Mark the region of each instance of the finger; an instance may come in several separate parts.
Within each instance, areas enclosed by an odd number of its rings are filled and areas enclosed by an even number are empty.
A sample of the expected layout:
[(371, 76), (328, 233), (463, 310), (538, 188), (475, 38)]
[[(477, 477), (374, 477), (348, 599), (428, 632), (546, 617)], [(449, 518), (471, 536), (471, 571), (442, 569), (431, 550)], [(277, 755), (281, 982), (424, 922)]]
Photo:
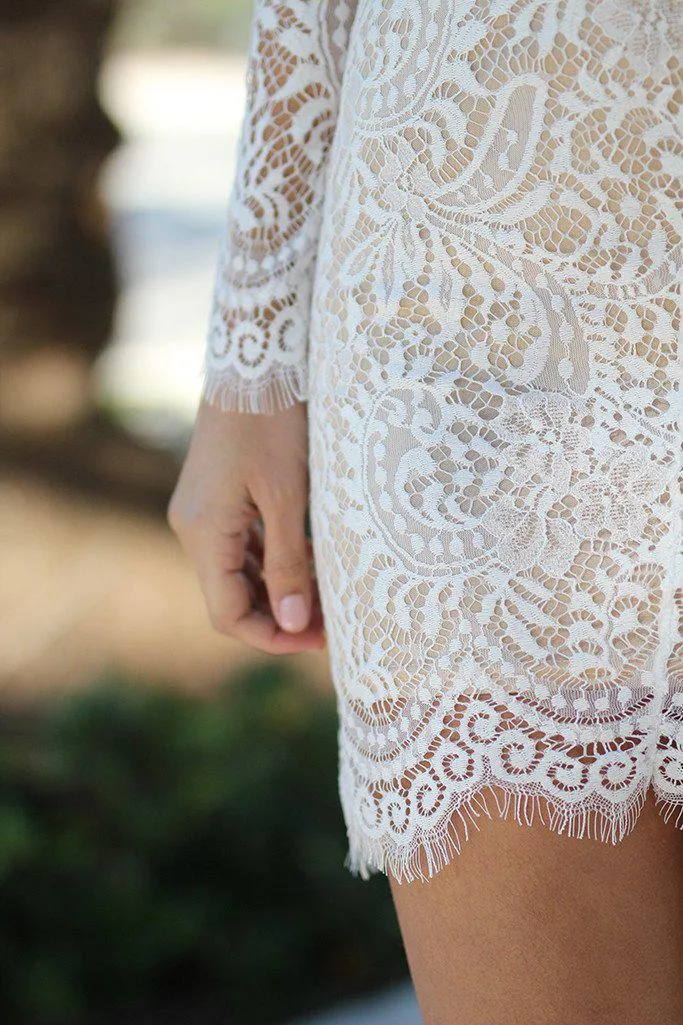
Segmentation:
[(250, 604), (249, 586), (244, 573), (217, 574), (207, 579), (207, 599), (212, 623), (218, 632), (227, 634), (246, 644), (271, 654), (287, 654), (324, 646), (325, 640), (320, 626), (312, 626), (308, 629), (295, 634), (282, 630), (272, 615), (269, 604), (266, 611)]
[(227, 527), (223, 530), (202, 535), (202, 543), (196, 551), (194, 556), (201, 587), (204, 595), (210, 620), (215, 629), (224, 633), (230, 632), (231, 625), (251, 609), (257, 586), (251, 564), (247, 561), (248, 553), (247, 546), (249, 531), (247, 527), (239, 525), (231, 529)]
[(271, 504), (262, 505), (261, 510), (264, 522), (264, 541), (263, 574), (268, 590), (271, 608), (277, 621), (284, 630), (295, 633), (305, 630), (309, 624), (312, 610), (312, 576), (310, 566), (310, 553), (305, 532), (305, 502), (301, 494), (294, 493), (287, 496), (281, 495)]
[[(260, 517), (255, 517), (248, 525), (248, 529), (247, 550), (254, 553), (261, 561), (263, 560), (264, 544), (264, 531), (263, 522)], [(305, 543), (309, 558), (309, 568), (313, 574), (315, 573), (313, 544), (311, 538), (305, 535)]]
[[(252, 607), (260, 611), (272, 614), (267, 588), (263, 575), (262, 556), (253, 551), (249, 544), (245, 556), (243, 570), (246, 574), (253, 588)], [(311, 631), (317, 630), (324, 641), (324, 624), (318, 587), (313, 560), (312, 546), (310, 540), (306, 538), (309, 557), (309, 569), (312, 575), (312, 589), (311, 612), (309, 627)], [(256, 549), (259, 553), (262, 547), (257, 543)]]
[(198, 574), (212, 626), (220, 633), (229, 635), (247, 644), (271, 654), (284, 654), (324, 647), (325, 641), (321, 618), (317, 616), (309, 629), (296, 634), (291, 634), (283, 630), (273, 617), (266, 585), (261, 575), (261, 562), (245, 548), (247, 537), (246, 530), (238, 530), (231, 532), (227, 531), (221, 535), (220, 545), (214, 547), (214, 555), (206, 545), (197, 558)]

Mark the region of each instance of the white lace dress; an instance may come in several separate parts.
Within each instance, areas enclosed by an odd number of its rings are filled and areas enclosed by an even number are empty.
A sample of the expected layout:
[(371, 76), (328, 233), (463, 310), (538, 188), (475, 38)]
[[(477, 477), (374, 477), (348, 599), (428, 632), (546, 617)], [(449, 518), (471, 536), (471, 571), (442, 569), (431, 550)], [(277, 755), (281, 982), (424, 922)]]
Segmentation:
[(456, 855), (481, 812), (541, 821), (559, 832), (617, 842), (634, 827), (649, 789), (664, 817), (683, 825), (683, 650), (678, 615), (683, 605), (680, 466), (681, 419), (679, 325), (683, 220), (682, 3), (668, 0), (255, 0), (239, 161), (218, 263), (204, 374), (204, 396), (224, 407), (268, 414), (299, 399), (308, 400), (312, 539), (339, 713), (339, 786), (349, 845), (345, 866), (363, 878), (390, 869), (399, 881), (430, 877)]

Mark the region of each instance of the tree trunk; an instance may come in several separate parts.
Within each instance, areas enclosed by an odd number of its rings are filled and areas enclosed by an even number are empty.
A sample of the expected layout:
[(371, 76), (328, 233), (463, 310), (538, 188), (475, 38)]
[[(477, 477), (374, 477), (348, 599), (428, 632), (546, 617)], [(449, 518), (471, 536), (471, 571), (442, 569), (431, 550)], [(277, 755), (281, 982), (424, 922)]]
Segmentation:
[(0, 9), (0, 426), (53, 429), (89, 414), (89, 369), (109, 339), (118, 281), (110, 247), (107, 216), (98, 193), (98, 176), (103, 160), (119, 141), (118, 132), (97, 103), (97, 78), (108, 31), (116, 10), (117, 0), (5, 0)]

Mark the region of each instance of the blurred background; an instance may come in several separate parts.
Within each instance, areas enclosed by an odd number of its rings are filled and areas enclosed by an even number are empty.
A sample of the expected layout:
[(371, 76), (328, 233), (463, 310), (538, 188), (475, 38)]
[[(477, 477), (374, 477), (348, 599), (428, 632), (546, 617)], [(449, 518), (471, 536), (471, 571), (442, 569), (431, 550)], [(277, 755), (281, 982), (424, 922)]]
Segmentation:
[(200, 370), (218, 240), (227, 206), (244, 103), (245, 60), (254, 0), (4, 0), (0, 12), (0, 766), (0, 1022), (4, 1025), (206, 1025), (368, 1022), (415, 1025), (418, 1018), (386, 877), (357, 881), (343, 868), (346, 840), (337, 793), (336, 710), (325, 652), (270, 659), (212, 632), (192, 569), (166, 525), (165, 510), (187, 444), (200, 389)]

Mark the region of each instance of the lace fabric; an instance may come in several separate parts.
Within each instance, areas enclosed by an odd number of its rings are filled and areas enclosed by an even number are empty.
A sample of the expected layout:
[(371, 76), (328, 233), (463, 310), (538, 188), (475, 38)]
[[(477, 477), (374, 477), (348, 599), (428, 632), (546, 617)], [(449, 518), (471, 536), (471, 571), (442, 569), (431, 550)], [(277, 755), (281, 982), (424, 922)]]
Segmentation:
[(399, 881), (430, 877), (452, 858), (481, 814), (513, 815), (520, 824), (540, 818), (558, 832), (616, 842), (632, 829), (650, 788), (664, 817), (683, 825), (683, 570), (681, 494), (680, 309), (683, 221), (682, 8), (669, 0), (369, 0), (348, 3), (263, 0), (256, 7), (249, 106), (219, 272), (208, 353), (206, 394), (230, 407), (268, 413), (300, 398), (308, 400), (311, 520), (316, 564), (339, 712), (339, 789), (350, 843), (346, 866), (363, 877), (389, 870)]
[(353, 8), (346, 0), (255, 0), (246, 76), (247, 100), (237, 147), (237, 170), (228, 206), (227, 221), (220, 242), (204, 365), (202, 396), (228, 410), (273, 413), (308, 397), (308, 340), (311, 300), (328, 154), (335, 128), (343, 66)]

